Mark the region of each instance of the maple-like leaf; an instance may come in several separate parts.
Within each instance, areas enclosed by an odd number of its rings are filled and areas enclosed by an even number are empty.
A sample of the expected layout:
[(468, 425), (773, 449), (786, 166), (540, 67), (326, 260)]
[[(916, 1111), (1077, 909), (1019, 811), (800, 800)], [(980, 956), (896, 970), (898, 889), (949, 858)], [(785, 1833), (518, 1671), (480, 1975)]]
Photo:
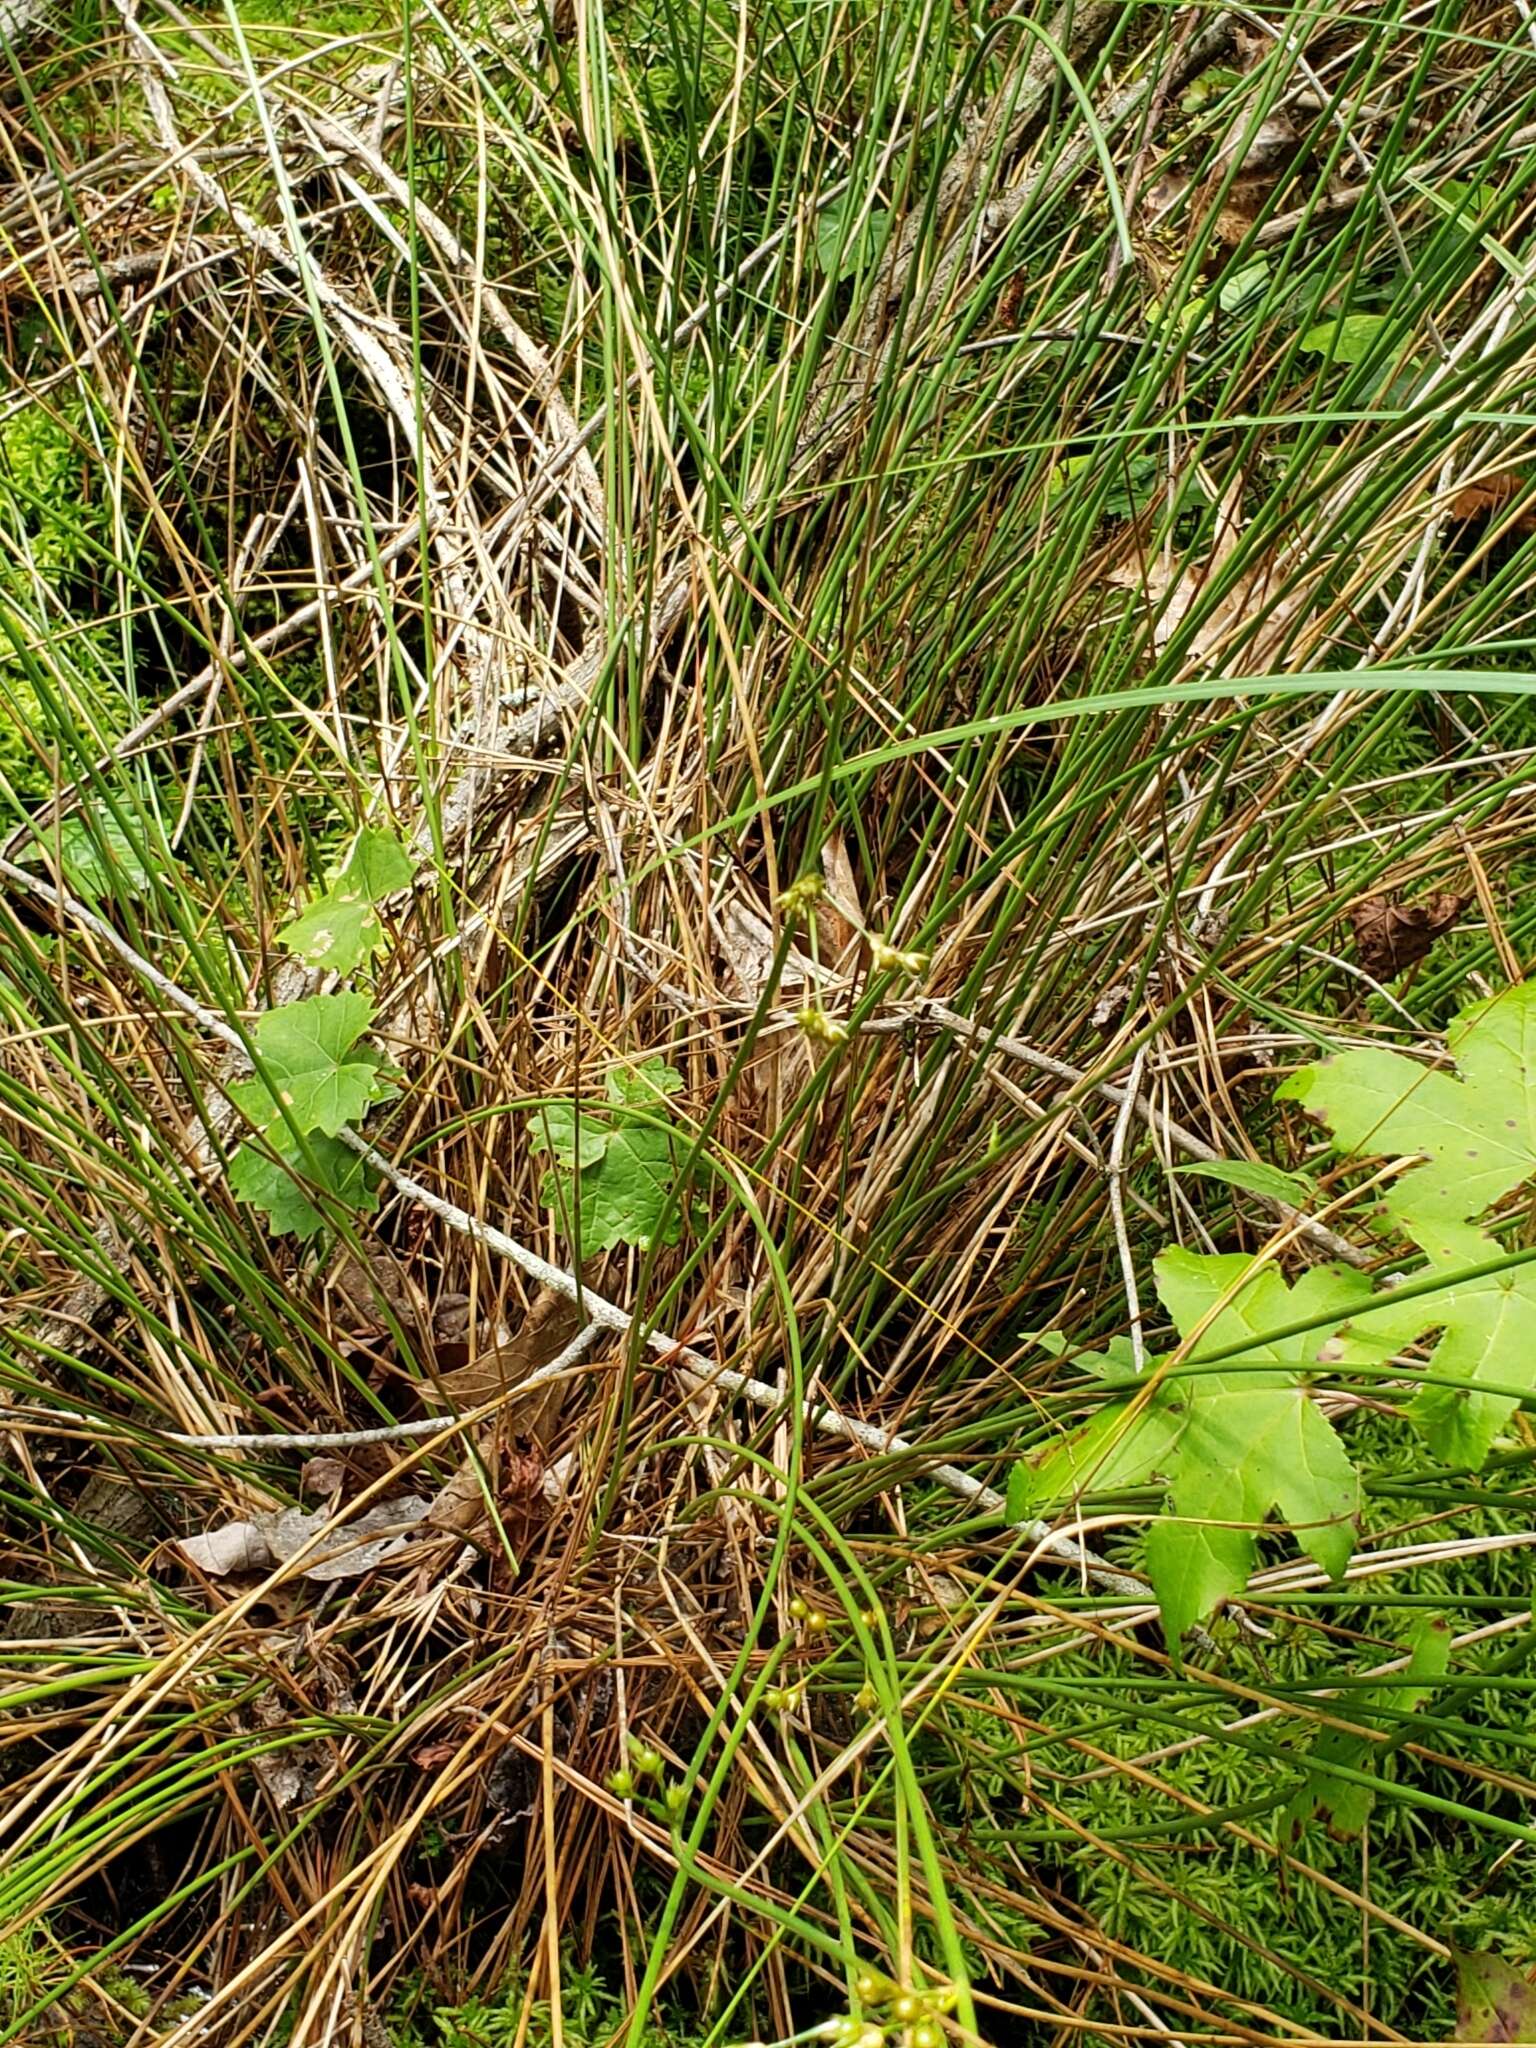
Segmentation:
[(1458, 1073), (1430, 1068), (1383, 1047), (1354, 1050), (1305, 1066), (1280, 1085), (1278, 1097), (1298, 1101), (1329, 1126), (1336, 1148), (1355, 1155), (1420, 1155), (1422, 1161), (1395, 1180), (1384, 1206), (1415, 1241), (1428, 1250), (1420, 1233), (1438, 1222), (1468, 1222), (1536, 1173), (1536, 983), (1526, 983), (1460, 1012), (1446, 1036)]
[(1406, 1719), (1430, 1698), (1448, 1667), (1452, 1635), (1444, 1619), (1422, 1618), (1409, 1641), (1406, 1665), (1392, 1683), (1345, 1694), (1337, 1704), (1328, 1703), (1329, 1713), (1356, 1726), (1331, 1726), (1321, 1729), (1308, 1752), (1306, 1778), (1283, 1812), (1279, 1831), (1282, 1844), (1292, 1844), (1309, 1822), (1320, 1817), (1337, 1839), (1352, 1839), (1360, 1836), (1375, 1804), (1375, 1788), (1356, 1777), (1343, 1777), (1339, 1771), (1370, 1772), (1410, 1737)]
[[(1302, 1546), (1332, 1577), (1342, 1572), (1353, 1550), (1360, 1496), (1358, 1476), (1339, 1437), (1312, 1398), (1302, 1376), (1319, 1368), (1381, 1357), (1383, 1340), (1356, 1328), (1355, 1318), (1373, 1299), (1370, 1281), (1347, 1267), (1315, 1267), (1290, 1287), (1272, 1265), (1257, 1268), (1243, 1255), (1199, 1255), (1172, 1248), (1156, 1264), (1157, 1291), (1186, 1339), (1212, 1317), (1190, 1352), (1190, 1363), (1220, 1359), (1210, 1372), (1159, 1377), (1156, 1360), (1147, 1367), (1146, 1384), (1107, 1406), (1033, 1465), (1027, 1499), (1015, 1484), (1008, 1505), (1040, 1510), (1073, 1496), (1161, 1482), (1168, 1510), (1148, 1530), (1147, 1561), (1170, 1645), (1241, 1589), (1254, 1565), (1260, 1531), (1273, 1510), (1286, 1519)], [(1317, 1326), (1291, 1338), (1272, 1334), (1313, 1321)]]
[(682, 1086), (681, 1078), (660, 1059), (649, 1059), (636, 1068), (613, 1068), (607, 1075), (604, 1106), (584, 1111), (568, 1103), (550, 1104), (530, 1118), (529, 1142), (533, 1149), (550, 1152), (553, 1161), (540, 1194), (584, 1253), (597, 1253), (624, 1242), (642, 1248), (678, 1241), (684, 1220), (680, 1205), (670, 1200), (677, 1176), (676, 1132), (667, 1113), (666, 1098)]
[(1171, 1644), (1238, 1590), (1255, 1564), (1258, 1530), (1276, 1512), (1329, 1575), (1341, 1573), (1351, 1554), (1360, 1487), (1343, 1443), (1312, 1398), (1306, 1378), (1319, 1367), (1380, 1366), (1428, 1336), (1435, 1342), (1410, 1414), (1436, 1453), (1449, 1462), (1477, 1466), (1536, 1375), (1527, 1333), (1536, 1317), (1536, 1262), (1509, 1252), (1474, 1219), (1536, 1174), (1536, 985), (1523, 985), (1462, 1012), (1447, 1035), (1457, 1071), (1431, 1069), (1382, 1047), (1349, 1052), (1298, 1071), (1279, 1091), (1324, 1119), (1340, 1152), (1357, 1157), (1394, 1153), (1407, 1162), (1386, 1196), (1385, 1210), (1423, 1254), (1422, 1263), (1385, 1288), (1346, 1268), (1316, 1268), (1288, 1289), (1277, 1269), (1171, 1250), (1156, 1263), (1158, 1292), (1204, 1373), (1169, 1372), (1152, 1360), (1141, 1385), (1127, 1380), (1124, 1347), (1077, 1361), (1116, 1390), (1116, 1398), (1011, 1476), (1008, 1505), (1015, 1521), (1094, 1493), (1159, 1485), (1166, 1508), (1147, 1533), (1147, 1561)]
[[(1167, 1398), (1187, 1402), (1170, 1474), (1169, 1509), (1148, 1533), (1148, 1561), (1170, 1644), (1243, 1587), (1256, 1559), (1258, 1533), (1272, 1509), (1280, 1511), (1302, 1546), (1332, 1578), (1342, 1573), (1354, 1548), (1360, 1481), (1341, 1441), (1300, 1380), (1301, 1369), (1340, 1362), (1355, 1344), (1346, 1333), (1350, 1317), (1369, 1299), (1369, 1283), (1346, 1267), (1315, 1267), (1290, 1288), (1272, 1265), (1255, 1272), (1244, 1255), (1202, 1256), (1175, 1249), (1162, 1254), (1155, 1267), (1159, 1294), (1182, 1335), (1188, 1336), (1230, 1291), (1233, 1295), (1192, 1349), (1194, 1363), (1240, 1345), (1215, 1373), (1170, 1382)], [(1335, 1317), (1334, 1325), (1291, 1339), (1272, 1339), (1266, 1334), (1317, 1315)]]
[(311, 1189), (321, 1189), (353, 1212), (372, 1213), (379, 1205), (374, 1179), (362, 1160), (339, 1140), (315, 1131), (304, 1141), (308, 1151), (301, 1155), (300, 1140), (279, 1124), (260, 1141), (248, 1141), (236, 1151), (229, 1165), (229, 1183), (236, 1196), (266, 1213), (271, 1234), (310, 1238), (326, 1227), (326, 1217), (313, 1198)]
[(291, 1131), (318, 1131), (332, 1136), (363, 1115), (370, 1104), (393, 1085), (381, 1072), (380, 1055), (356, 1044), (372, 1022), (373, 1006), (365, 995), (348, 993), (311, 998), (266, 1012), (255, 1027), (254, 1038), (261, 1071), (254, 1080), (232, 1086), (228, 1094), (260, 1130), (279, 1124)]
[(1536, 984), (1522, 984), (1460, 1013), (1447, 1034), (1457, 1073), (1428, 1068), (1379, 1047), (1348, 1052), (1297, 1071), (1278, 1091), (1326, 1121), (1337, 1149), (1354, 1155), (1395, 1154), (1420, 1158), (1393, 1183), (1383, 1207), (1425, 1255), (1424, 1265), (1400, 1277), (1414, 1282), (1435, 1279), (1437, 1287), (1402, 1302), (1381, 1294), (1366, 1326), (1391, 1352), (1436, 1332), (1427, 1381), (1408, 1410), (1432, 1448), (1448, 1463), (1478, 1466), (1525, 1391), (1536, 1386), (1536, 1368), (1526, 1337), (1536, 1313), (1536, 1267), (1512, 1257), (1504, 1272), (1475, 1273), (1510, 1255), (1472, 1220), (1536, 1173)]
[(407, 852), (393, 834), (367, 828), (359, 834), (345, 863), (328, 881), (324, 890), (281, 932), (282, 943), (310, 965), (349, 975), (371, 958), (384, 944), (384, 928), (375, 905), (409, 885), (415, 872)]

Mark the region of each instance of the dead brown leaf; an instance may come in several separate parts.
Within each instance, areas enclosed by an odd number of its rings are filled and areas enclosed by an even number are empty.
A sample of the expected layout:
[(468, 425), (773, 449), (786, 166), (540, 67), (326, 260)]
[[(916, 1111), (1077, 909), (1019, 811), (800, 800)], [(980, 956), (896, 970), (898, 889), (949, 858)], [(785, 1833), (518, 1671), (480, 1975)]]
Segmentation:
[(211, 1577), (264, 1572), (290, 1559), (318, 1538), (303, 1570), (303, 1577), (321, 1583), (358, 1576), (408, 1547), (408, 1532), (428, 1514), (429, 1502), (411, 1494), (377, 1506), (343, 1525), (325, 1510), (312, 1513), (296, 1508), (234, 1521), (213, 1530), (178, 1540), (177, 1547), (188, 1562)]
[(453, 1740), (444, 1739), (424, 1746), (412, 1753), (412, 1761), (419, 1769), (434, 1770), (451, 1761), (459, 1752), (461, 1745)]
[[(510, 1400), (434, 1497), (430, 1513), (434, 1528), (468, 1537), (485, 1517), (484, 1474), (487, 1470), (494, 1493), (520, 1499), (538, 1491), (545, 1469), (544, 1452), (558, 1424), (567, 1389), (565, 1380), (554, 1380), (520, 1400)], [(518, 1333), (422, 1390), (424, 1399), (463, 1411), (486, 1404), (553, 1361), (574, 1339), (582, 1322), (576, 1305), (549, 1289), (538, 1293)], [(502, 1455), (509, 1433), (514, 1441), (504, 1463)], [(529, 1471), (537, 1475), (530, 1486)]]
[[(282, 1812), (300, 1803), (311, 1791), (318, 1758), (314, 1744), (303, 1744), (259, 1753), (253, 1759), (256, 1777), (276, 1810)], [(287, 1708), (272, 1690), (259, 1694), (254, 1704), (255, 1717), (259, 1726), (270, 1733), (287, 1729), (291, 1718)]]
[[(751, 907), (732, 897), (722, 905), (715, 923), (721, 952), (735, 986), (733, 992), (748, 1001), (755, 1001), (768, 982), (777, 946), (773, 927)], [(782, 966), (778, 987), (785, 992), (803, 986), (807, 978), (808, 961), (793, 945)]]
[(342, 1311), (347, 1328), (375, 1332), (385, 1329), (391, 1317), (408, 1334), (421, 1325), (420, 1304), (406, 1270), (394, 1253), (382, 1244), (365, 1245), (359, 1253), (345, 1250), (328, 1277), (328, 1289)]
[[(1261, 555), (1216, 602), (1190, 640), (1189, 657), (1193, 664), (1206, 665), (1242, 638), (1242, 660), (1248, 673), (1259, 673), (1289, 650), (1292, 631), (1310, 601), (1309, 583), (1295, 549), (1280, 546)], [(1242, 480), (1239, 476), (1227, 488), (1220, 502), (1211, 552), (1204, 561), (1187, 564), (1177, 575), (1165, 561), (1141, 559), (1110, 571), (1109, 582), (1119, 587), (1139, 590), (1155, 613), (1152, 630), (1154, 646), (1161, 653), (1173, 640), (1211, 582), (1220, 574), (1239, 546), (1244, 527), (1241, 503)]]
[[(581, 1322), (575, 1303), (546, 1289), (536, 1296), (521, 1327), (509, 1340), (481, 1351), (467, 1363), (422, 1387), (422, 1398), (430, 1405), (465, 1411), (494, 1400), (555, 1359), (574, 1340)], [(545, 1444), (557, 1424), (567, 1389), (563, 1380), (555, 1380), (524, 1399), (510, 1401), (503, 1412), (507, 1429)]]
[(1250, 136), (1236, 130), (1218, 158), (1208, 185), (1214, 196), (1229, 173), (1238, 150), (1242, 152), (1236, 175), (1222, 196), (1216, 224), (1217, 239), (1229, 244), (1241, 241), (1266, 206), (1279, 182), (1294, 165), (1305, 144), (1294, 123), (1284, 113), (1276, 112), (1265, 118)]
[(827, 958), (837, 962), (857, 937), (865, 922), (854, 871), (841, 830), (834, 827), (823, 845), (821, 858), (826, 890), (816, 906), (818, 935)]
[(301, 1487), (303, 1492), (321, 1500), (329, 1500), (339, 1493), (345, 1481), (347, 1468), (340, 1459), (324, 1455), (314, 1455), (305, 1461), (301, 1475)]
[(1348, 913), (1355, 937), (1356, 951), (1360, 964), (1377, 979), (1394, 977), (1424, 958), (1438, 937), (1450, 930), (1473, 899), (1471, 895), (1441, 890), (1414, 904), (1404, 904), (1387, 895), (1372, 896), (1352, 905)]
[[(1506, 469), (1492, 472), (1463, 485), (1450, 497), (1450, 516), (1457, 520), (1470, 520), (1490, 517), (1529, 488), (1530, 479), (1518, 471)], [(1514, 531), (1536, 530), (1536, 503), (1522, 509), (1511, 524)]]

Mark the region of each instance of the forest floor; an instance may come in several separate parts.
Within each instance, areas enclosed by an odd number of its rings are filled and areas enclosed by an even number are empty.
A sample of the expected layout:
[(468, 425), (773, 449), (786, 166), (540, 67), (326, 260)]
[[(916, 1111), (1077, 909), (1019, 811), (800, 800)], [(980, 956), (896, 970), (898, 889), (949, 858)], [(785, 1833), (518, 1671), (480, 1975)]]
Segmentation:
[(1536, 40), (1524, 0), (1343, 0), (1330, 9), (1020, 0), (575, 0), (497, 10), (369, 0), (71, 0), (6, 17), (0, 130), (0, 2048), (582, 2048), (827, 2040), (852, 2048), (1536, 2039), (1531, 1547), (1536, 1543), (1536, 999), (1522, 977), (1536, 949)]

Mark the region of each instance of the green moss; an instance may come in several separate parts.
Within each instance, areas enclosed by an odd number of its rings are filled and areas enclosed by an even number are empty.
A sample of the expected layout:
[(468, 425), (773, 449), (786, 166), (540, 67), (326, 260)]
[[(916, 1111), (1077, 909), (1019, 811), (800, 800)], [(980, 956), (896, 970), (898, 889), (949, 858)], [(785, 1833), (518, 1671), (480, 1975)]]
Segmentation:
[[(61, 1959), (50, 1937), (36, 1922), (20, 1928), (0, 1943), (0, 2028), (17, 2023), (56, 1987), (62, 1973)], [(26, 2038), (33, 2048), (64, 2048), (68, 2031), (56, 2012), (31, 2023)]]
[[(1352, 1682), (1391, 1656), (1423, 1615), (1440, 1613), (1458, 1634), (1529, 1607), (1529, 1564), (1517, 1548), (1428, 1566), (1265, 1618), (1268, 1640), (1219, 1622), (1220, 1678), (1240, 1689), (1232, 1696), (1175, 1676), (1112, 1642), (1049, 1662), (1040, 1680), (1021, 1672), (1007, 1687), (1011, 1707), (1049, 1735), (1022, 1736), (979, 1703), (950, 1705), (924, 1740), (922, 1761), (937, 1811), (965, 1834), (974, 1867), (992, 1866), (1000, 1890), (1015, 1883), (1019, 1857), (1125, 1950), (1162, 1959), (1228, 1998), (1255, 2001), (1324, 2036), (1357, 2030), (1337, 2000), (1348, 2000), (1418, 2040), (1448, 2039), (1453, 2030), (1455, 1981), (1449, 1965), (1383, 1918), (1369, 1920), (1337, 1885), (1433, 1938), (1494, 1948), (1518, 1968), (1536, 1967), (1536, 1859), (1516, 1840), (1478, 1822), (1528, 1819), (1516, 1791), (1532, 1775), (1528, 1628), (1453, 1652), (1446, 1683), (1423, 1705), (1412, 1742), (1376, 1764), (1379, 1788), (1363, 1839), (1335, 1840), (1319, 1818), (1293, 1839), (1282, 1813), (1302, 1781), (1312, 1738), (1305, 1720), (1285, 1716), (1227, 1737), (1223, 1730), (1252, 1700), (1336, 1687), (1347, 1718)], [(1387, 1543), (1493, 1537), (1530, 1526), (1527, 1457), (1515, 1452), (1476, 1479), (1462, 1480), (1435, 1467), (1404, 1422), (1361, 1414), (1346, 1424), (1354, 1454), (1373, 1478), (1363, 1522)], [(1119, 1563), (1137, 1564), (1141, 1538), (1105, 1541)], [(1020, 1917), (1017, 1944), (1035, 1947), (1039, 1931)], [(1403, 1793), (1461, 1808), (1466, 1819), (1410, 1800)], [(1155, 1754), (1190, 1737), (1208, 1738), (1176, 1755)]]
[(121, 1970), (109, 1968), (100, 1973), (96, 1980), (105, 1995), (136, 2018), (146, 2018), (152, 2010), (153, 2001), (142, 1984)]
[[(418, 1992), (400, 2001), (391, 2017), (391, 2032), (400, 2048), (512, 2048), (515, 2043), (526, 2042), (526, 2048), (553, 2048), (554, 2036), (550, 2002), (536, 1999), (530, 2006), (522, 1981), (515, 1981), (492, 2000), (474, 1996), (456, 2004), (427, 2006)], [(573, 2048), (602, 2048), (619, 2034), (630, 2014), (626, 1996), (607, 1982), (598, 1964), (579, 1966), (567, 1961), (561, 1975), (562, 2038)], [(675, 2030), (659, 2018), (653, 2018), (631, 2048), (672, 2048), (703, 2039), (708, 2029)]]
[(0, 775), (24, 804), (42, 798), (54, 787), (59, 736), (67, 733), (76, 749), (98, 752), (123, 725), (121, 638), (117, 626), (102, 619), (106, 596), (101, 571), (111, 541), (111, 513), (82, 402), (68, 395), (22, 406), (0, 425), (0, 601), (7, 631), (0, 639)]

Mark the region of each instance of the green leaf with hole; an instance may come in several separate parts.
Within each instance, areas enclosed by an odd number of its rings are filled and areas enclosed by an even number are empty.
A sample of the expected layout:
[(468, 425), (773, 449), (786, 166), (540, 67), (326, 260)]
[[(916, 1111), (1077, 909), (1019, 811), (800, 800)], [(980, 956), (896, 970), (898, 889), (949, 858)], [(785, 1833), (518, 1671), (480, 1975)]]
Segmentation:
[(1451, 1464), (1479, 1466), (1523, 1394), (1536, 1390), (1536, 1361), (1527, 1338), (1536, 1314), (1536, 1267), (1515, 1263), (1493, 1274), (1472, 1271), (1507, 1257), (1498, 1241), (1472, 1221), (1536, 1175), (1536, 984), (1522, 984), (1461, 1011), (1446, 1033), (1455, 1071), (1428, 1066), (1382, 1047), (1352, 1050), (1297, 1071), (1278, 1091), (1326, 1123), (1336, 1149), (1353, 1156), (1394, 1155), (1416, 1161), (1393, 1182), (1382, 1206), (1426, 1257), (1404, 1279), (1439, 1281), (1435, 1290), (1400, 1303), (1384, 1292), (1367, 1320), (1371, 1335), (1395, 1351), (1434, 1333), (1429, 1366), (1439, 1381), (1424, 1384), (1408, 1412), (1438, 1456)]
[(570, 1103), (551, 1103), (529, 1118), (530, 1147), (551, 1155), (552, 1164), (542, 1183), (541, 1196), (584, 1254), (605, 1251), (622, 1242), (642, 1248), (678, 1242), (684, 1221), (681, 1206), (672, 1200), (679, 1164), (679, 1134), (669, 1113), (667, 1098), (682, 1086), (681, 1077), (655, 1057), (633, 1068), (615, 1067), (606, 1075), (604, 1104), (586, 1109)]
[(376, 905), (410, 885), (415, 871), (406, 850), (392, 833), (366, 828), (358, 836), (343, 866), (329, 878), (325, 890), (281, 932), (281, 942), (311, 966), (346, 976), (367, 962), (384, 946), (384, 928)]
[(1358, 1156), (1420, 1156), (1422, 1161), (1395, 1180), (1385, 1202), (1388, 1213), (1425, 1249), (1438, 1224), (1470, 1221), (1536, 1174), (1536, 983), (1526, 983), (1463, 1010), (1450, 1026), (1446, 1041), (1457, 1071), (1427, 1065), (1385, 1048), (1361, 1048), (1304, 1067), (1281, 1084), (1278, 1097), (1298, 1102), (1328, 1125), (1336, 1149)]

